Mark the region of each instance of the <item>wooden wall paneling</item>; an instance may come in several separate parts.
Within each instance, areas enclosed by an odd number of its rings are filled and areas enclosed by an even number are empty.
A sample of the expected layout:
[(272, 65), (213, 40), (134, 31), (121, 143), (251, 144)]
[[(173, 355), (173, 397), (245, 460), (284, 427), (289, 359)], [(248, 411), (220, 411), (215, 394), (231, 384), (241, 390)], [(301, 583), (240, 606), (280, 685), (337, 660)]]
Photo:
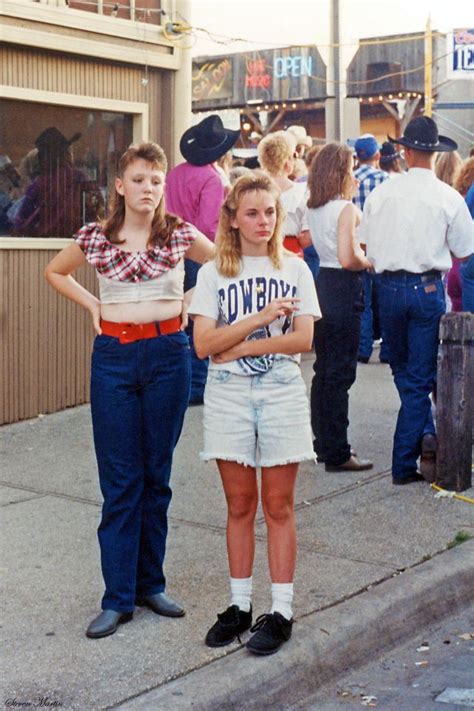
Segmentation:
[[(55, 292), (43, 278), (44, 267), (56, 252), (52, 250), (1, 250), (0, 255), (0, 273), (2, 277), (0, 288), (1, 303), (0, 378), (0, 423), (13, 422), (87, 402), (89, 398), (89, 362), (92, 343), (94, 336), (89, 314), (78, 306), (68, 301)], [(78, 272), (78, 281), (95, 293), (97, 288), (94, 271), (88, 266)]]

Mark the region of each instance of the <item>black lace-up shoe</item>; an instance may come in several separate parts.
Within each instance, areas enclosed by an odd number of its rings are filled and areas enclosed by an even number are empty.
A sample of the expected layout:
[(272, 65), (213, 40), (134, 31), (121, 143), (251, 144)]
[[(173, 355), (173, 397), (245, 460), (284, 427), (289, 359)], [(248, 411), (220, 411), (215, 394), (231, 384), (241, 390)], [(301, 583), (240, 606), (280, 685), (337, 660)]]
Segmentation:
[(269, 655), (277, 652), (281, 645), (291, 637), (293, 620), (288, 620), (282, 616), (278, 611), (273, 613), (267, 614), (259, 616), (250, 631), (255, 633), (246, 644), (248, 650), (257, 655)]
[(217, 615), (218, 619), (208, 632), (205, 639), (205, 644), (210, 647), (221, 647), (231, 643), (236, 637), (240, 639), (239, 635), (250, 628), (252, 623), (252, 607), (249, 612), (241, 611), (237, 605), (231, 605), (227, 610)]

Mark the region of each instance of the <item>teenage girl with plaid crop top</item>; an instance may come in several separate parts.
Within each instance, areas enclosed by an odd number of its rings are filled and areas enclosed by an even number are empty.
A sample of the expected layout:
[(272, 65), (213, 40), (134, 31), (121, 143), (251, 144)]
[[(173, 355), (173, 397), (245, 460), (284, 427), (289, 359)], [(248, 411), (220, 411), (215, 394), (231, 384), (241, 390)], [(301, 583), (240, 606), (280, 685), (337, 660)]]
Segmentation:
[[(184, 609), (165, 594), (165, 577), (163, 571), (167, 532), (167, 511), (171, 497), (170, 478), (173, 452), (180, 434), (190, 391), (190, 351), (187, 337), (183, 330), (183, 256), (202, 263), (211, 256), (214, 248), (210, 241), (190, 224), (166, 213), (163, 196), (167, 162), (165, 154), (157, 144), (131, 145), (121, 158), (109, 218), (102, 224), (87, 224), (75, 236), (75, 243), (62, 250), (47, 266), (45, 277), (55, 289), (90, 312), (96, 333), (92, 357), (91, 388), (91, 407), (95, 448), (104, 503), (98, 532), (105, 589), (101, 613), (89, 626), (86, 633), (89, 638), (105, 637), (115, 632), (119, 624), (131, 620), (136, 604), (147, 606), (158, 614), (173, 617), (184, 616)], [(97, 271), (100, 299), (94, 296), (73, 279), (72, 274), (88, 261)]]

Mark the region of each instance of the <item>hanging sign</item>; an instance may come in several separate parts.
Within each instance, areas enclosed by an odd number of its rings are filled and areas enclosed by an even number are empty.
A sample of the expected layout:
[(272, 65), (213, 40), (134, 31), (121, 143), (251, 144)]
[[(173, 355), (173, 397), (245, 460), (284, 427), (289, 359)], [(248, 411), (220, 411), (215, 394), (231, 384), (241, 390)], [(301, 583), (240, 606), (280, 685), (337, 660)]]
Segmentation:
[(199, 101), (211, 99), (223, 99), (231, 97), (233, 88), (232, 83), (232, 64), (230, 58), (219, 58), (199, 62), (193, 61), (192, 86), (192, 95), (193, 101)]
[(452, 34), (452, 62), (451, 67), (453, 74), (458, 76), (463, 75), (465, 76), (470, 73), (474, 73), (474, 28), (469, 29), (464, 29), (454, 30)]
[(292, 77), (312, 76), (312, 61), (313, 59), (311, 55), (307, 56), (297, 55), (299, 56), (277, 56), (274, 60), (274, 76), (278, 79)]

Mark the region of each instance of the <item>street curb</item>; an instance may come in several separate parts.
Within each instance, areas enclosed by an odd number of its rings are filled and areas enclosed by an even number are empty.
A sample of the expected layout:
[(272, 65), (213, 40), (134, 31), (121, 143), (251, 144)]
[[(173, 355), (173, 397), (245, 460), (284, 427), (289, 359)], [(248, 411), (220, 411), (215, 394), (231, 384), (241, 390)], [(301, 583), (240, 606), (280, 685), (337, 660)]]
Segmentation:
[(275, 656), (258, 658), (241, 649), (159, 687), (113, 707), (122, 711), (135, 711), (143, 709), (194, 709), (198, 711), (219, 711), (235, 709), (284, 709), (310, 695), (320, 686), (334, 680), (346, 671), (360, 666), (382, 651), (386, 652), (409, 637), (422, 632), (424, 627), (471, 603), (474, 586), (474, 540), (470, 540), (366, 591), (328, 609), (308, 614), (295, 623), (292, 640)]

